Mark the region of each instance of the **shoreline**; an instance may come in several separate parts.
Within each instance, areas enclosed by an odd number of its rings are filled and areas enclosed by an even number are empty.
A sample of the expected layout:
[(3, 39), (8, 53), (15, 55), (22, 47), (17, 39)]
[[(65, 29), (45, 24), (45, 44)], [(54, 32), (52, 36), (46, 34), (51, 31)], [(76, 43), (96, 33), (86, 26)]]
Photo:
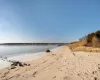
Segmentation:
[[(21, 53), (21, 54), (11, 55), (7, 57), (8, 60), (16, 60), (16, 61), (21, 61), (21, 62), (29, 62), (30, 61), (36, 60), (43, 57), (43, 56), (46, 56), (46, 54), (48, 54), (48, 53), (46, 53), (45, 51), (37, 52), (36, 53)], [(0, 59), (0, 65), (2, 65), (2, 66), (0, 66), (0, 70), (4, 69), (5, 68), (9, 67), (11, 64), (10, 62), (4, 61)], [(58, 49), (59, 47), (51, 48), (50, 51), (54, 51)], [(61, 46), (60, 46), (61, 47)]]

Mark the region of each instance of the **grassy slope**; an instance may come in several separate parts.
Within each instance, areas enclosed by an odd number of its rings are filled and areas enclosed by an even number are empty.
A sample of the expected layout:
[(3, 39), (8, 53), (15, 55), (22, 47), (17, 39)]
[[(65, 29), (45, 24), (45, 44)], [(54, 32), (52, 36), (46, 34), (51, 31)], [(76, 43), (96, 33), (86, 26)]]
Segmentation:
[(100, 48), (89, 47), (83, 46), (87, 43), (86, 42), (85, 40), (76, 42), (73, 43), (68, 45), (69, 48), (73, 51), (80, 51), (93, 52), (100, 52)]

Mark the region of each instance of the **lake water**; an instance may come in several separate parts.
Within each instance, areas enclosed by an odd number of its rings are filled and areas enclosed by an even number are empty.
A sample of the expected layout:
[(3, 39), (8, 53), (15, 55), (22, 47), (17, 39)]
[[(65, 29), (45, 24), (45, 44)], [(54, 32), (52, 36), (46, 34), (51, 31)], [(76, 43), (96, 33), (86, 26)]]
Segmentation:
[(57, 47), (57, 45), (51, 45), (43, 46), (45, 45), (41, 46), (43, 45), (39, 46), (34, 45), (36, 46), (32, 45), (29, 45), (31, 46), (0, 46), (0, 56), (8, 56), (21, 54), (28, 53), (34, 53), (44, 51), (48, 49), (51, 49)]

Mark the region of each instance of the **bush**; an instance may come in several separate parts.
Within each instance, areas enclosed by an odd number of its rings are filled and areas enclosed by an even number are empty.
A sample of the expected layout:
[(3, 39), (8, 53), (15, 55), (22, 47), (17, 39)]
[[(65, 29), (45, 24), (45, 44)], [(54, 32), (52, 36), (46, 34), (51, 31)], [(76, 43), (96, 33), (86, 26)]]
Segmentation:
[(100, 39), (100, 31), (98, 31), (95, 33), (96, 37)]
[(88, 34), (87, 38), (87, 42), (90, 43), (92, 40), (93, 36), (95, 36), (95, 33), (90, 33), (92, 34)]
[(86, 38), (87, 44), (85, 45), (89, 46), (94, 47), (92, 46), (97, 47), (99, 47), (100, 43), (99, 40), (100, 42), (100, 30), (97, 31), (92, 33), (91, 33), (87, 35), (87, 40)]

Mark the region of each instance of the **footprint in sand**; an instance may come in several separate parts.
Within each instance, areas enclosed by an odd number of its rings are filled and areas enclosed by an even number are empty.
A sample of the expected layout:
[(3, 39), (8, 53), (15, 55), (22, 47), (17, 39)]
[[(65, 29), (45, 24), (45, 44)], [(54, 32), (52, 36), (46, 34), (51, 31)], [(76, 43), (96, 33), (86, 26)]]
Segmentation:
[(5, 72), (1, 78), (2, 78), (6, 77), (9, 72), (8, 70), (7, 72)]
[(65, 76), (64, 75), (63, 80), (71, 80), (71, 78), (67, 76)]
[(34, 76), (38, 73), (37, 72), (36, 70), (33, 74), (33, 77), (36, 77)]
[(55, 76), (52, 78), (55, 79), (57, 77)]
[(75, 57), (75, 53), (71, 53), (74, 55)]
[(94, 80), (98, 80), (98, 78), (96, 77), (94, 77)]

